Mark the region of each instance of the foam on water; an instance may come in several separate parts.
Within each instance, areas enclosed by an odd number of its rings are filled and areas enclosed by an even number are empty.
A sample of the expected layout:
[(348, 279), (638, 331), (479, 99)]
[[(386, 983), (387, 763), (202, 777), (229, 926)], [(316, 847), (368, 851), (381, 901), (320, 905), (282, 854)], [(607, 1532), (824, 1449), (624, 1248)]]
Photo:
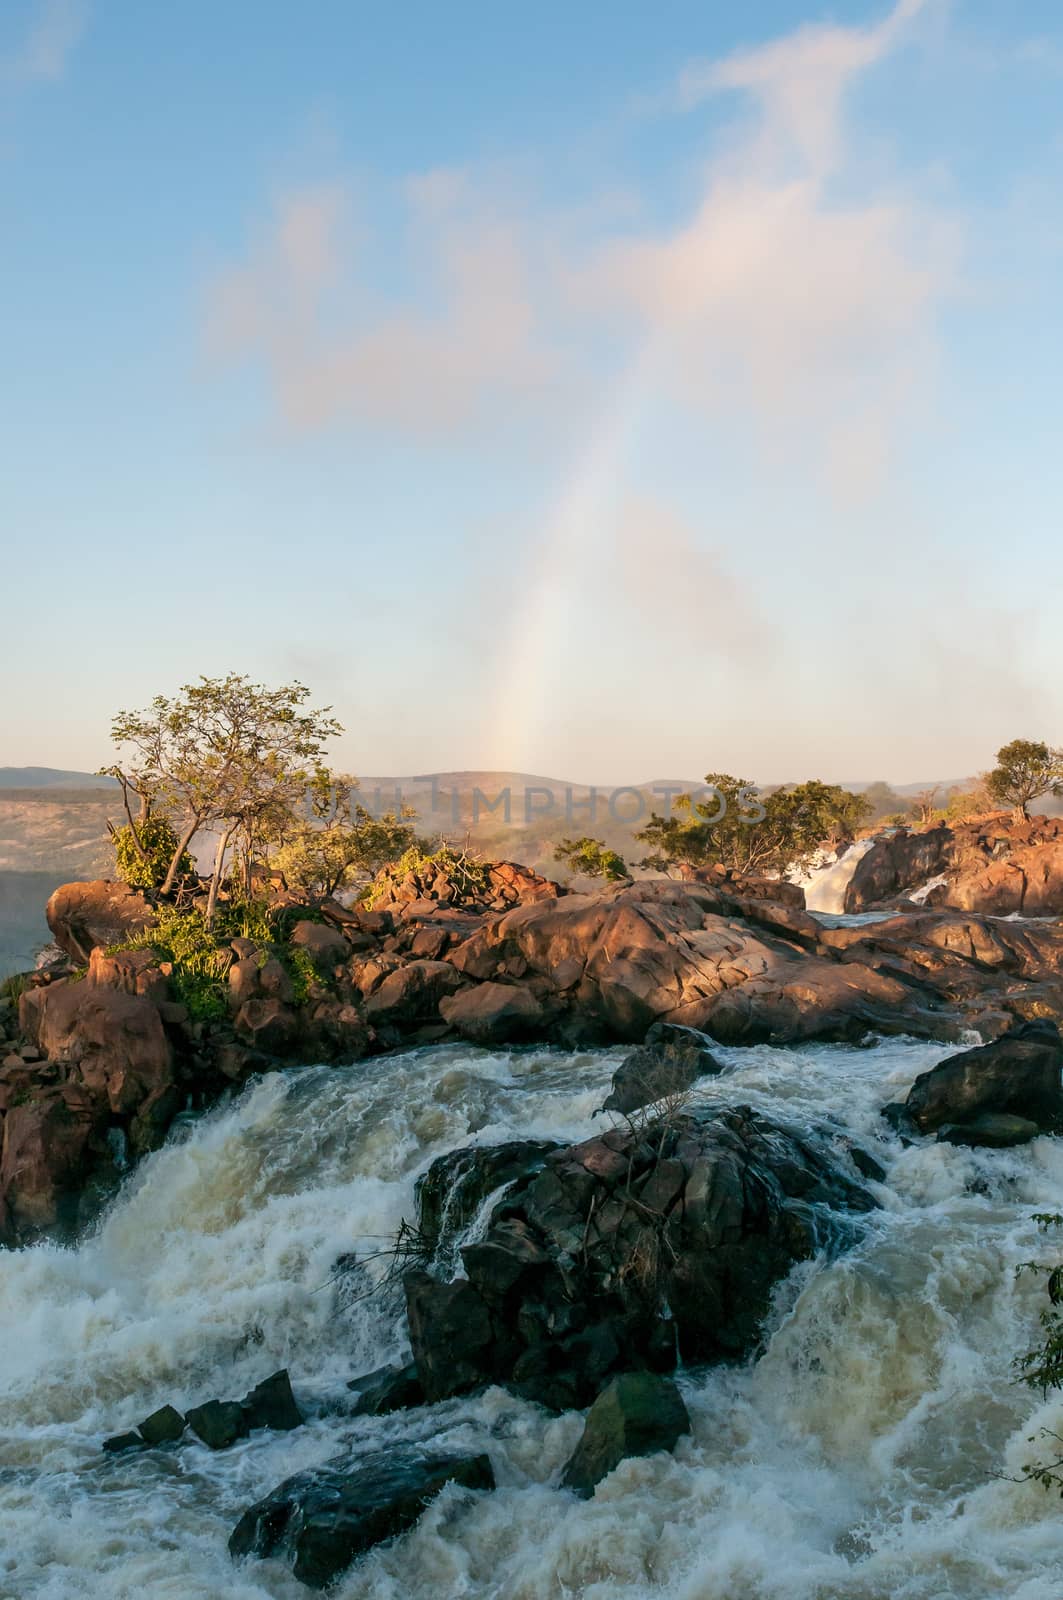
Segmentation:
[(858, 863), (876, 842), (873, 836), (853, 843), (839, 855), (829, 851), (804, 874), (795, 876), (792, 880), (804, 888), (806, 908), (812, 912), (839, 914), (845, 911), (845, 892), (855, 873)]
[[(339, 1600), (626, 1600), (657, 1595), (674, 1600), (1057, 1600), (1063, 1588), (1063, 1529), (1057, 1501), (1037, 1487), (1005, 1481), (1034, 1456), (1026, 1437), (1042, 1426), (1063, 1431), (1063, 1400), (1041, 1405), (1011, 1378), (1010, 1358), (1033, 1339), (1040, 1289), (1013, 1266), (1044, 1251), (1030, 1212), (1063, 1208), (1063, 1151), (1049, 1138), (1018, 1151), (979, 1152), (925, 1143), (902, 1150), (877, 1113), (944, 1049), (895, 1038), (872, 1048), (720, 1050), (728, 1069), (701, 1092), (836, 1127), (840, 1153), (855, 1138), (882, 1160), (888, 1174), (862, 1242), (835, 1264), (806, 1263), (778, 1290), (766, 1352), (749, 1366), (680, 1375), (695, 1428), (673, 1455), (626, 1462), (584, 1503), (554, 1487), (582, 1426), (577, 1414), (554, 1418), (500, 1391), (377, 1420), (342, 1415), (346, 1379), (404, 1353), (401, 1317), (386, 1295), (349, 1294), (336, 1258), (381, 1249), (412, 1206), (415, 1179), (436, 1155), (474, 1141), (586, 1135), (621, 1053), (490, 1052), (445, 1046), (338, 1068), (302, 1069), (260, 1080), (236, 1103), (184, 1127), (135, 1173), (97, 1232), (74, 1251), (47, 1247), (0, 1255), (0, 1394), (0, 1597), (64, 1600), (154, 1596), (186, 1600), (282, 1600), (306, 1593), (279, 1560), (234, 1567), (225, 1551), (229, 1530), (246, 1505), (293, 1471), (402, 1440), (489, 1451), (500, 1487), (481, 1498), (448, 1489), (407, 1536), (366, 1556), (337, 1585)], [(237, 1395), (283, 1364), (312, 1420), (291, 1435), (259, 1434), (217, 1455), (194, 1442), (133, 1457), (104, 1458), (98, 1444), (160, 1405)]]

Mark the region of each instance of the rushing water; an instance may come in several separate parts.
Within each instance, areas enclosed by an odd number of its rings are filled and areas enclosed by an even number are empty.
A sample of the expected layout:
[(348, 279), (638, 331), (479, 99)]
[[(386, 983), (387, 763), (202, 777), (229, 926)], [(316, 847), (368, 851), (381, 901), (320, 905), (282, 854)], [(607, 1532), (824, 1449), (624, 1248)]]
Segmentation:
[[(925, 1142), (902, 1150), (876, 1113), (943, 1051), (941, 1046), (890, 1039), (873, 1048), (721, 1051), (732, 1071), (707, 1089), (805, 1121), (829, 1119), (876, 1154), (888, 1170), (864, 1241), (840, 1262), (799, 1267), (778, 1294), (765, 1354), (744, 1368), (680, 1374), (695, 1431), (670, 1455), (626, 1462), (584, 1503), (554, 1487), (582, 1426), (578, 1414), (552, 1417), (500, 1391), (377, 1420), (343, 1416), (346, 1380), (403, 1353), (402, 1321), (380, 1296), (362, 1298), (333, 1273), (337, 1256), (380, 1248), (412, 1208), (414, 1180), (435, 1155), (473, 1140), (584, 1136), (621, 1053), (491, 1052), (444, 1046), (337, 1068), (302, 1069), (257, 1081), (238, 1102), (182, 1129), (138, 1170), (96, 1233), (74, 1251), (45, 1247), (0, 1256), (0, 1596), (264, 1600), (306, 1595), (280, 1560), (233, 1566), (225, 1542), (240, 1511), (292, 1471), (403, 1439), (490, 1453), (499, 1488), (478, 1498), (447, 1490), (406, 1537), (367, 1555), (336, 1586), (340, 1600), (575, 1600), (944, 1600), (1058, 1600), (1063, 1590), (1063, 1520), (1058, 1499), (1001, 1477), (1029, 1460), (1037, 1427), (1063, 1428), (1063, 1400), (1042, 1403), (1011, 1379), (1010, 1358), (1032, 1340), (1041, 1289), (1013, 1267), (1044, 1249), (1030, 1212), (1063, 1207), (1063, 1142), (1044, 1138), (1017, 1152), (972, 1152)], [(191, 1442), (133, 1457), (104, 1457), (99, 1442), (169, 1399), (182, 1408), (210, 1396), (234, 1397), (283, 1364), (311, 1421), (291, 1435), (257, 1434), (223, 1454)]]
[(804, 888), (806, 908), (810, 911), (834, 914), (845, 913), (845, 892), (855, 873), (858, 863), (877, 841), (873, 836), (852, 844), (839, 855), (828, 851), (803, 874), (795, 875), (792, 880)]

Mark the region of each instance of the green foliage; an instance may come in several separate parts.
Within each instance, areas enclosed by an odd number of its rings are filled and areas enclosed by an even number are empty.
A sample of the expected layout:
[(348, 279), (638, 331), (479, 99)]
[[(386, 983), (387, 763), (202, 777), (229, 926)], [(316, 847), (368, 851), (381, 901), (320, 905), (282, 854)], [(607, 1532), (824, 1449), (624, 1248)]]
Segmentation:
[(208, 927), (204, 914), (197, 908), (182, 909), (164, 904), (158, 908), (154, 924), (130, 937), (110, 953), (124, 949), (151, 948), (172, 965), (171, 985), (175, 998), (186, 1006), (193, 1020), (216, 1020), (225, 1015), (225, 982), (233, 957), (232, 951), (220, 943), (218, 931)]
[(292, 820), (284, 830), (282, 840), (271, 860), (290, 886), (312, 895), (327, 897), (360, 880), (371, 878), (385, 865), (415, 845), (416, 835), (408, 819), (415, 814), (408, 808), (378, 816), (352, 801), (357, 782), (349, 777), (336, 778), (322, 769), (316, 776), (309, 789), (310, 816)]
[(234, 836), (243, 844), (247, 889), (257, 843), (293, 814), (320, 772), (323, 743), (343, 729), (325, 710), (307, 710), (308, 689), (296, 682), (271, 689), (236, 673), (222, 678), (204, 678), (184, 686), (173, 699), (159, 695), (145, 711), (120, 711), (112, 721), (112, 738), (123, 759), (112, 770), (126, 793), (135, 793), (149, 810), (156, 808), (179, 820), (181, 832), (160, 887), (169, 893), (179, 869), (181, 849), (203, 828), (214, 827), (218, 837), (208, 921), (221, 884), (226, 853)]
[[(156, 814), (151, 814), (137, 824), (135, 836), (131, 823), (112, 830), (116, 872), (120, 880), (134, 888), (155, 889), (161, 887), (176, 851), (178, 855), (178, 873), (183, 875), (195, 872), (194, 864), (187, 850), (178, 851), (179, 841), (176, 831), (166, 818)], [(138, 836), (141, 849), (136, 848)]]
[(997, 803), (1010, 805), (1019, 813), (1026, 815), (1029, 804), (1035, 799), (1049, 793), (1058, 798), (1063, 796), (1063, 752), (1049, 747), (1045, 742), (1015, 739), (997, 751), (997, 765), (985, 780), (988, 793)]
[(31, 986), (31, 973), (15, 973), (0, 982), (0, 1000), (4, 1000), (16, 1005), (24, 992)]
[(554, 859), (566, 865), (573, 873), (613, 882), (627, 879), (630, 875), (623, 858), (618, 852), (610, 848), (601, 839), (585, 836), (575, 840), (565, 837), (555, 848)]
[(285, 948), (283, 958), (292, 982), (294, 1004), (303, 1005), (309, 999), (312, 987), (318, 980), (318, 975), (312, 959), (306, 950), (298, 946)]
[(833, 847), (850, 838), (871, 809), (865, 797), (816, 779), (761, 795), (752, 782), (729, 774), (708, 774), (704, 784), (716, 792), (705, 801), (695, 801), (692, 795), (679, 795), (675, 802), (676, 815), (664, 818), (655, 813), (635, 838), (654, 847), (642, 866), (662, 870), (678, 862), (698, 866), (718, 863), (740, 872), (779, 872), (807, 865), (821, 845)]
[(386, 893), (390, 885), (400, 881), (409, 874), (434, 876), (441, 871), (451, 881), (460, 899), (479, 898), (489, 890), (489, 864), (466, 850), (456, 850), (445, 843), (433, 852), (428, 850), (423, 841), (416, 841), (396, 860), (383, 869), (361, 894), (359, 903), (371, 910)]

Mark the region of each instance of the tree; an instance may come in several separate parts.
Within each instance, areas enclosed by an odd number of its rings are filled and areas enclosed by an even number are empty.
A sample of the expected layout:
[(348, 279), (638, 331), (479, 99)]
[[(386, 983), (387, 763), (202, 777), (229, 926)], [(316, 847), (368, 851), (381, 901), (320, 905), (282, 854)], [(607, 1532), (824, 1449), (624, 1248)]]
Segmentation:
[(1045, 742), (1016, 739), (1004, 745), (997, 751), (997, 765), (986, 777), (986, 786), (991, 797), (999, 803), (1012, 806), (1017, 820), (1027, 818), (1029, 804), (1035, 799), (1049, 793), (1056, 797), (1063, 797), (1063, 751), (1050, 748)]
[(888, 783), (879, 780), (869, 785), (862, 793), (869, 807), (868, 820), (873, 821), (901, 812), (904, 805), (902, 797), (897, 794)]
[(695, 866), (718, 863), (738, 872), (780, 872), (806, 866), (821, 846), (833, 848), (850, 839), (871, 808), (864, 797), (816, 779), (759, 796), (752, 782), (726, 774), (709, 774), (704, 782), (715, 794), (707, 801), (695, 801), (691, 795), (678, 795), (675, 804), (678, 815), (666, 818), (654, 813), (648, 825), (635, 837), (654, 846), (654, 852), (640, 864), (660, 871), (680, 862)]
[(323, 743), (343, 730), (327, 709), (305, 709), (310, 690), (297, 682), (271, 689), (236, 673), (222, 678), (201, 677), (195, 684), (185, 685), (172, 700), (159, 695), (144, 712), (119, 712), (112, 722), (112, 737), (121, 758), (110, 771), (149, 808), (171, 819), (178, 838), (159, 892), (169, 895), (191, 841), (202, 829), (213, 828), (217, 836), (207, 911), (208, 923), (212, 920), (229, 847), (237, 833), (243, 838), (248, 874), (258, 836), (264, 831), (277, 828), (281, 815), (297, 806), (322, 768)]
[(565, 837), (555, 848), (554, 859), (566, 865), (573, 873), (614, 882), (624, 880), (631, 876), (621, 855), (599, 839), (585, 836), (575, 840)]
[(911, 806), (912, 815), (923, 826), (929, 825), (934, 819), (939, 786), (934, 784), (917, 793), (912, 797)]
[(417, 814), (410, 806), (375, 817), (352, 799), (358, 787), (356, 777), (333, 776), (322, 770), (312, 781), (308, 797), (309, 815), (289, 819), (271, 861), (292, 887), (326, 898), (355, 882), (372, 878), (383, 866), (402, 855), (417, 843), (415, 830), (407, 819)]

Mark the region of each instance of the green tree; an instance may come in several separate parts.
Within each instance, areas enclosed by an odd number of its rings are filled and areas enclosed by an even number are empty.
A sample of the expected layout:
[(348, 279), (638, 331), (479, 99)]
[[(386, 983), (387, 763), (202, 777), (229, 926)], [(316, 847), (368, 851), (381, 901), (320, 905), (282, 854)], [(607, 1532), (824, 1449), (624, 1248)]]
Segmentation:
[(1050, 793), (1056, 798), (1063, 796), (1063, 751), (1050, 748), (1045, 742), (1016, 739), (1001, 747), (997, 753), (997, 765), (986, 777), (986, 786), (994, 801), (1012, 806), (1017, 818), (1028, 818), (1028, 807), (1033, 800)]
[(622, 855), (610, 848), (601, 839), (585, 836), (578, 839), (563, 838), (554, 851), (554, 860), (566, 865), (574, 874), (603, 879), (612, 882), (624, 880), (631, 877)]
[(820, 846), (835, 847), (851, 838), (871, 808), (864, 797), (815, 779), (760, 796), (752, 782), (727, 774), (708, 774), (704, 783), (716, 793), (705, 801), (695, 801), (692, 795), (681, 795), (675, 800), (676, 815), (667, 818), (654, 813), (646, 827), (635, 836), (654, 849), (641, 865), (660, 870), (681, 862), (693, 866), (720, 864), (739, 872), (778, 872), (806, 866)]
[(417, 814), (410, 807), (376, 816), (354, 801), (358, 780), (349, 776), (333, 776), (322, 770), (312, 780), (308, 795), (308, 815), (289, 818), (270, 861), (293, 887), (325, 898), (352, 884), (372, 878), (382, 867), (400, 857), (418, 841), (409, 819)]
[(173, 700), (159, 695), (145, 711), (119, 712), (112, 722), (112, 738), (120, 753), (112, 772), (151, 809), (171, 819), (178, 839), (159, 890), (170, 893), (189, 845), (196, 835), (209, 827), (217, 837), (206, 916), (210, 924), (223, 878), (226, 858), (235, 836), (242, 838), (248, 875), (261, 834), (278, 830), (281, 816), (295, 809), (322, 768), (323, 743), (343, 730), (327, 709), (307, 709), (309, 690), (297, 682), (271, 689), (235, 673), (222, 678), (201, 677), (196, 683), (183, 686)]

